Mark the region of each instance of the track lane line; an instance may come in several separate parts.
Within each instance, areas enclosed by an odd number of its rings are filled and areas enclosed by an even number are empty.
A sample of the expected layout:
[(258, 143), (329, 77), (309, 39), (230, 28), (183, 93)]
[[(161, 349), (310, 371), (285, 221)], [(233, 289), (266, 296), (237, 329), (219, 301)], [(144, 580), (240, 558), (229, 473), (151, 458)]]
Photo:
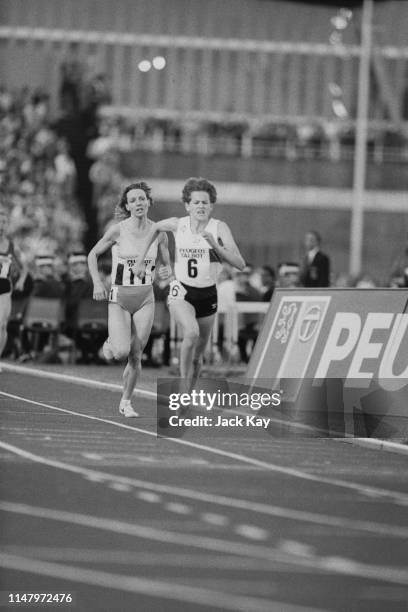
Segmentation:
[[(105, 389), (113, 391), (123, 391), (122, 386), (118, 384), (99, 381), (92, 379), (55, 372), (51, 372), (29, 367), (7, 363), (2, 363), (2, 370), (14, 373), (20, 373), (60, 381), (101, 389)], [(339, 435), (339, 438), (330, 438), (336, 442), (347, 442), (353, 445), (365, 447), (365, 446), (371, 450), (382, 450), (392, 452), (399, 454), (408, 454), (408, 445), (397, 441), (389, 441), (373, 438), (368, 440), (369, 443), (364, 443), (365, 439)], [(283, 420), (275, 418), (270, 418), (273, 423), (307, 431), (319, 431), (326, 432), (304, 424), (298, 423), (289, 423)], [(142, 389), (137, 387), (133, 393), (147, 399), (157, 400), (157, 393), (146, 389)], [(234, 410), (233, 413), (238, 414), (247, 415), (247, 413)]]
[(25, 459), (44, 465), (77, 474), (97, 484), (103, 484), (115, 481), (145, 490), (142, 497), (141, 493), (137, 491), (137, 495), (145, 501), (150, 501), (156, 503), (160, 502), (159, 494), (166, 494), (192, 500), (230, 508), (238, 509), (289, 520), (294, 520), (343, 530), (348, 529), (355, 531), (360, 531), (377, 536), (408, 538), (408, 527), (390, 525), (368, 521), (356, 520), (303, 511), (277, 506), (268, 505), (263, 503), (206, 493), (185, 488), (159, 484), (100, 471), (90, 468), (74, 465), (40, 456), (5, 442), (0, 441), (0, 447)]
[(178, 601), (185, 603), (208, 606), (210, 610), (215, 609), (227, 610), (234, 612), (270, 612), (275, 610), (281, 612), (324, 612), (315, 608), (301, 606), (247, 596), (239, 595), (197, 587), (193, 587), (133, 576), (126, 576), (103, 571), (87, 569), (59, 563), (53, 563), (31, 559), (20, 556), (0, 553), (0, 567), (8, 569), (50, 577), (93, 586), (140, 594), (156, 599), (164, 599)]
[(77, 563), (82, 562), (94, 563), (98, 565), (109, 563), (122, 566), (131, 564), (145, 566), (166, 567), (184, 567), (206, 569), (221, 569), (241, 571), (266, 571), (265, 560), (215, 553), (207, 553), (204, 557), (200, 551), (193, 554), (184, 552), (152, 552), (145, 550), (139, 552), (130, 550), (117, 549), (84, 548), (20, 545), (13, 544), (2, 547), (2, 552), (31, 558), (35, 557), (45, 561), (60, 561)]
[[(339, 479), (313, 475), (309, 473), (298, 470), (277, 465), (236, 453), (177, 438), (159, 438), (169, 442), (196, 449), (219, 456), (227, 457), (236, 461), (256, 466), (263, 469), (308, 481), (354, 491), (370, 498), (387, 498), (387, 501), (405, 506), (408, 506), (408, 494), (403, 493), (396, 491), (345, 481)], [(115, 421), (110, 420), (55, 406), (13, 394), (0, 391), (0, 395), (56, 411), (91, 420), (100, 422), (147, 435), (157, 438), (157, 433)]]
[[(114, 391), (123, 391), (122, 385), (114, 383), (110, 383), (87, 378), (77, 377), (77, 376), (60, 373), (17, 365), (2, 362), (1, 366), (4, 371), (8, 371), (14, 373), (26, 374), (38, 377), (39, 378), (45, 378), (61, 382), (65, 382), (87, 386), (99, 389), (104, 389)], [(137, 387), (134, 391), (136, 395), (156, 400), (157, 395), (155, 392)]]
[(377, 566), (355, 561), (344, 557), (330, 555), (321, 557), (313, 555), (308, 556), (286, 552), (279, 547), (274, 547), (236, 542), (204, 536), (189, 535), (177, 532), (172, 532), (130, 523), (83, 514), (33, 506), (26, 504), (4, 501), (0, 501), (0, 511), (60, 522), (92, 529), (97, 529), (157, 542), (232, 554), (241, 557), (246, 556), (293, 567), (299, 567), (324, 573), (345, 575), (406, 586), (408, 582), (408, 569), (404, 567)]

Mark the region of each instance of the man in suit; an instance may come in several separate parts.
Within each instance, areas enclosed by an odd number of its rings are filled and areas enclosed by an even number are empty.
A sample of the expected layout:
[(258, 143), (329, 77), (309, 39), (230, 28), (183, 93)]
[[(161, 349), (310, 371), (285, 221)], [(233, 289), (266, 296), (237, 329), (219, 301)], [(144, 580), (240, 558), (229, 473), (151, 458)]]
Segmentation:
[(330, 283), (330, 260), (328, 256), (320, 250), (321, 240), (319, 232), (312, 230), (306, 233), (304, 241), (306, 252), (302, 265), (300, 276), (300, 282), (303, 287), (329, 287)]

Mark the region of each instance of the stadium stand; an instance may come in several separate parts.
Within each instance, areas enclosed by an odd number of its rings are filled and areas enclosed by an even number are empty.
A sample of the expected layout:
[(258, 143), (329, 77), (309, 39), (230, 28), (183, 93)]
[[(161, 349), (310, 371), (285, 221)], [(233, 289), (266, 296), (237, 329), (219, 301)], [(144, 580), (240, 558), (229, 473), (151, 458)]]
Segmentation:
[[(65, 248), (92, 244), (109, 219), (115, 196), (124, 178), (141, 175), (154, 180), (159, 193), (154, 215), (179, 214), (177, 182), (189, 175), (204, 174), (223, 184), (223, 216), (238, 237), (246, 259), (258, 266), (299, 260), (304, 226), (317, 227), (328, 238), (334, 264), (333, 283), (355, 284), (360, 280), (344, 278), (347, 267), (356, 107), (356, 80), (359, 58), (361, 10), (357, 5), (349, 9), (318, 3), (312, 9), (304, 2), (225, 0), (202, 3), (195, 0), (156, 0), (153, 12), (148, 1), (118, 0), (116, 18), (112, 20), (110, 2), (100, 0), (96, 12), (92, 0), (65, 3), (62, 11), (51, 0), (32, 0), (29, 10), (23, 1), (1, 0), (0, 78), (5, 84), (0, 93), (2, 141), (7, 164), (1, 175), (1, 188), (12, 209), (11, 231), (30, 260), (38, 250), (51, 250), (63, 257)], [(369, 114), (366, 229), (368, 235), (381, 226), (380, 246), (385, 256), (378, 262), (376, 245), (366, 242), (364, 249), (365, 272), (379, 284), (387, 284), (395, 246), (405, 233), (403, 190), (405, 186), (407, 71), (403, 1), (375, 2), (375, 32)], [(271, 207), (273, 211), (273, 227), (269, 229)]]

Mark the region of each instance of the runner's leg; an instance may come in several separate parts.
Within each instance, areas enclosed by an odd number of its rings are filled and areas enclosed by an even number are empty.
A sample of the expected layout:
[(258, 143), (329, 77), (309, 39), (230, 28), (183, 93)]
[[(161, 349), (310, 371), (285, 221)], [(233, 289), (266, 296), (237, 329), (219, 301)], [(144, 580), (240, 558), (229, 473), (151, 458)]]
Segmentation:
[(120, 361), (126, 359), (130, 351), (131, 327), (131, 316), (129, 312), (122, 308), (119, 304), (113, 303), (109, 303), (108, 308), (108, 321), (109, 343), (110, 348), (113, 358)]
[(0, 358), (2, 354), (7, 342), (7, 326), (11, 311), (11, 293), (0, 294)]
[(197, 343), (193, 360), (193, 367), (190, 392), (194, 388), (201, 371), (204, 353), (208, 344), (215, 318), (215, 314), (203, 317), (197, 319), (199, 330), (199, 338)]
[(130, 400), (138, 379), (140, 375), (143, 350), (147, 342), (150, 335), (154, 317), (154, 302), (153, 301), (143, 305), (138, 311), (133, 314), (132, 321), (132, 330), (131, 343), (128, 357), (128, 361), (123, 376), (124, 388), (122, 398), (124, 400)]
[(195, 314), (195, 309), (191, 304), (183, 300), (171, 300), (169, 306), (171, 313), (177, 325), (182, 328), (183, 338), (180, 349), (180, 377), (182, 382), (180, 392), (189, 392), (193, 375), (193, 361), (196, 349), (200, 336), (200, 329)]

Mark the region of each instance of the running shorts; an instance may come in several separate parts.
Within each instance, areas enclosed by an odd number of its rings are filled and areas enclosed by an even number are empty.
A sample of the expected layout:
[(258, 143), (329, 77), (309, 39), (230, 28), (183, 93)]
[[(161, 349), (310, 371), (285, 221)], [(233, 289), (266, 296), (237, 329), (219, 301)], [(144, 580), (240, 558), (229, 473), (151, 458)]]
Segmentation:
[(154, 304), (154, 298), (153, 287), (152, 285), (140, 286), (123, 286), (113, 285), (110, 290), (108, 299), (110, 303), (116, 303), (132, 315), (143, 307), (148, 304)]
[(170, 286), (168, 302), (170, 306), (172, 300), (183, 299), (192, 305), (195, 310), (196, 318), (200, 318), (210, 316), (216, 313), (218, 304), (217, 291), (216, 285), (202, 288), (192, 287), (178, 281), (173, 281)]

